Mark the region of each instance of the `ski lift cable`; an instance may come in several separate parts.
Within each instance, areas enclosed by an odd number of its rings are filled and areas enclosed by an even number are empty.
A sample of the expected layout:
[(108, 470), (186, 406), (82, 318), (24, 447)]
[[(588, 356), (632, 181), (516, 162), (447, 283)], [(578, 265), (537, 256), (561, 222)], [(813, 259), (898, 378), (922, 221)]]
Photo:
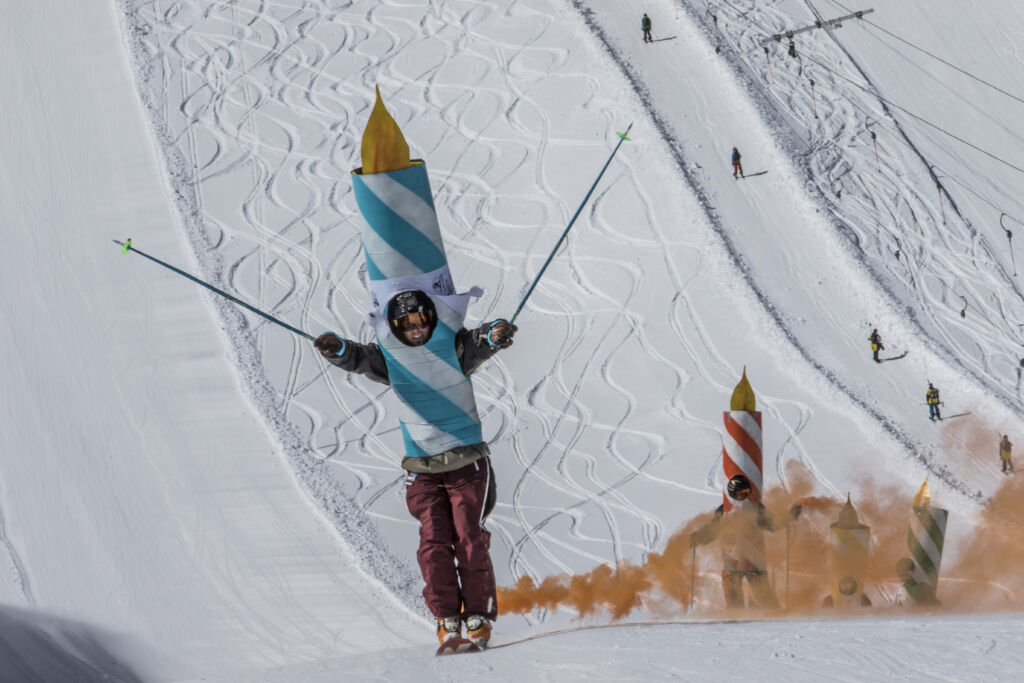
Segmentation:
[[(1002, 207), (998, 206), (975, 190), (962, 180), (937, 165), (932, 164), (931, 167), (936, 176), (952, 181), (1000, 213), (1006, 213)], [(867, 116), (867, 111), (855, 102), (852, 102), (853, 106)], [(908, 145), (909, 143), (897, 137), (895, 140), (898, 144)], [(890, 104), (890, 102), (879, 96), (879, 98)], [(893, 108), (899, 108), (895, 104)], [(863, 86), (858, 86), (866, 90)], [(882, 123), (880, 121), (875, 123)]]
[[(937, 171), (941, 170), (944, 174), (943, 177), (950, 179), (998, 211), (1002, 211), (1002, 208), (996, 206), (982, 196), (976, 191), (972, 189), (963, 181), (943, 169), (933, 165), (933, 169)], [(867, 120), (872, 119), (873, 115), (855, 100), (850, 100), (850, 105), (855, 109), (861, 112)], [(909, 144), (898, 137), (894, 140), (900, 144), (908, 145)], [(874, 122), (877, 125), (885, 125), (881, 119)], [(861, 86), (862, 89), (869, 90), (865, 87)], [(878, 97), (884, 101), (889, 102), (883, 98)], [(877, 96), (876, 92), (872, 94)]]
[[(952, 63), (920, 46), (913, 43), (875, 23), (867, 19), (862, 19), (865, 23), (934, 59), (970, 78), (1007, 96), (1014, 100), (1024, 104), (1024, 98), (1016, 95)], [(842, 3), (834, 1), (837, 6), (847, 9)]]
[[(937, 129), (953, 138), (958, 140), (999, 161), (1006, 164), (1012, 168), (1019, 171), (1024, 172), (1024, 170), (1007, 161), (996, 156), (991, 153), (979, 148), (951, 133), (933, 124), (901, 107), (880, 96), (877, 92), (873, 92), (867, 88), (841, 75), (818, 62), (812, 58), (805, 56), (808, 60), (814, 62), (834, 74), (871, 94), (884, 102), (932, 127)], [(963, 182), (954, 176), (950, 175), (944, 176), (952, 180), (969, 192), (980, 199), (985, 203), (998, 211), (1002, 211), (1002, 209), (993, 204)], [(740, 13), (741, 17), (748, 23), (770, 34), (771, 32), (758, 22), (754, 21), (748, 16), (744, 16), (741, 9), (726, 0), (719, 0), (719, 2), (728, 6)], [(848, 7), (839, 2), (833, 1), (835, 4), (847, 11), (850, 11)], [(1005, 93), (1009, 96), (1015, 99), (1019, 99), (1009, 93)], [(1006, 92), (994, 86), (994, 87), (1001, 92)], [(977, 79), (980, 81), (987, 84), (988, 83), (981, 79)], [(871, 22), (862, 18), (862, 21)], [(940, 58), (936, 57), (940, 61), (944, 61)], [(882, 30), (888, 33), (885, 29), (880, 29)], [(958, 68), (952, 65), (951, 64), (954, 68)], [(927, 52), (922, 49), (923, 52)], [(867, 113), (865, 110), (865, 116)]]
[[(1002, 208), (995, 205), (989, 200), (984, 197), (977, 191), (973, 189), (964, 182), (955, 176), (951, 174), (946, 173), (944, 170), (936, 166), (933, 166), (933, 170), (937, 172), (943, 170), (944, 175), (943, 177), (947, 178), (951, 180), (976, 197), (997, 211), (1003, 212)], [(867, 112), (855, 102), (851, 102), (856, 109), (858, 109), (867, 116)], [(834, 4), (848, 11), (850, 10), (846, 6), (839, 2), (833, 0)], [(891, 104), (889, 101), (876, 94), (878, 93), (871, 93), (877, 96), (884, 101)], [(903, 144), (907, 144), (906, 142), (901, 140), (897, 139), (897, 141)], [(892, 105), (896, 108), (901, 109), (901, 111), (907, 111), (895, 105)], [(868, 89), (863, 86), (857, 86), (867, 91)], [(915, 116), (909, 112), (905, 112), (913, 116)], [(814, 61), (812, 58), (810, 61)], [(858, 85), (855, 82), (854, 85)], [(929, 123), (926, 120), (925, 123)], [(863, 21), (867, 21), (866, 19)], [(1009, 96), (1013, 97), (1012, 95)]]
[[(1012, 215), (1005, 211), (1002, 207), (998, 206), (991, 201), (987, 199), (955, 176), (947, 174), (941, 177), (948, 178), (981, 201), (1002, 214), (1012, 217)], [(938, 166), (934, 166), (934, 170), (940, 170)]]
[(870, 89), (841, 74), (830, 67), (810, 56), (805, 54), (804, 59), (815, 64), (839, 78), (870, 94), (890, 106), (908, 115), (922, 123), (1003, 164), (1023, 174), (1024, 169), (1009, 161), (972, 143), (957, 135), (899, 105), (884, 97), (877, 92)]
[(769, 35), (773, 34), (773, 31), (749, 17), (750, 9), (745, 9), (737, 6), (725, 0), (718, 0), (718, 2), (731, 8), (736, 12), (736, 19), (752, 25), (758, 29)]

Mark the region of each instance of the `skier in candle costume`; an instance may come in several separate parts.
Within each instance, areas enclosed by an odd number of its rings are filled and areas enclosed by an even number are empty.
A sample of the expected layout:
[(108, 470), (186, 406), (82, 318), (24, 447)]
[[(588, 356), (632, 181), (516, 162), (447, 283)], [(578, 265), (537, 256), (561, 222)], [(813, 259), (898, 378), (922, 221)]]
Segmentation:
[(494, 476), (468, 376), (499, 351), (510, 346), (517, 327), (500, 319), (469, 330), (463, 324), (469, 299), (482, 293), (476, 288), (465, 294), (456, 293), (447, 262), (424, 162), (412, 160), (403, 134), (385, 108), (379, 93), (362, 138), (362, 167), (352, 173), (356, 200), (364, 220), (361, 231), (374, 308), (366, 319), (377, 335), (376, 343), (362, 344), (326, 331), (314, 344), (330, 364), (392, 387), (399, 401), (399, 414), (405, 451), (402, 466), (405, 471), (407, 509), (420, 522), (420, 540), (417, 558), (425, 582), (424, 599), (436, 620), (439, 642), (461, 637), (464, 624), (468, 639), (485, 648), (497, 613), (495, 578), (489, 552), (490, 536), (483, 524), (495, 501)]

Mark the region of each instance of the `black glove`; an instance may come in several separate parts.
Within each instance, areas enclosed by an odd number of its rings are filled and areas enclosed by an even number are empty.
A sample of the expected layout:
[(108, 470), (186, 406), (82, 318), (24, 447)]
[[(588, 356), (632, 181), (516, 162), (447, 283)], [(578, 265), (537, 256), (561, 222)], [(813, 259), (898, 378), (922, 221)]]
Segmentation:
[(345, 343), (337, 335), (332, 332), (325, 332), (316, 339), (314, 345), (325, 358), (329, 358), (336, 357), (344, 351)]
[(802, 512), (802, 506), (798, 504), (794, 504), (790, 509), (789, 513), (793, 520), (798, 520)]
[(489, 345), (493, 348), (505, 349), (511, 346), (513, 342), (513, 337), (519, 328), (505, 320), (499, 319), (492, 323), (487, 333), (486, 338)]

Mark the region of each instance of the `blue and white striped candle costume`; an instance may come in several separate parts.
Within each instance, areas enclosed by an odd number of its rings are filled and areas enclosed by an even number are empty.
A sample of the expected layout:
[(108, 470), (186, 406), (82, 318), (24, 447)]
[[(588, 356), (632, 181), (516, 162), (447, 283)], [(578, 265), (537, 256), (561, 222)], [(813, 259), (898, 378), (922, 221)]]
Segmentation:
[[(463, 325), (469, 300), (483, 294), (479, 287), (461, 295), (456, 293), (449, 269), (425, 165), (421, 161), (400, 170), (363, 175), (358, 168), (352, 175), (356, 201), (364, 220), (361, 233), (369, 277), (373, 308), (367, 318), (377, 335), (378, 344), (385, 358), (390, 382), (400, 400), (400, 419), (406, 454), (410, 457), (426, 457), (444, 452), (457, 446), (478, 444), (483, 441), (481, 424), (470, 379), (463, 374), (455, 348), (455, 335)], [(436, 307), (438, 320), (435, 330), (426, 345), (414, 347), (405, 344), (392, 333), (386, 315), (388, 302), (398, 293), (419, 289), (428, 295)]]

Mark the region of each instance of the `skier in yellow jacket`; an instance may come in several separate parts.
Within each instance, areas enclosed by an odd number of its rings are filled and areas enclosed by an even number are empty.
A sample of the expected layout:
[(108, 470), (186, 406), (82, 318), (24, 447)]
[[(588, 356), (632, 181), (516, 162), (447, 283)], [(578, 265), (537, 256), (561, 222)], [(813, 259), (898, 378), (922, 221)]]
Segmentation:
[(929, 413), (931, 421), (942, 420), (939, 407), (941, 403), (939, 391), (932, 383), (929, 383), (926, 395), (926, 401), (929, 407)]
[(1009, 440), (1007, 435), (1003, 435), (1000, 445), (1000, 455), (1002, 470), (1003, 474), (1013, 474), (1014, 470), (1011, 459), (1012, 451), (1012, 444)]
[(879, 351), (885, 349), (878, 331), (876, 327), (872, 332), (868, 339), (871, 344), (871, 348), (873, 353), (873, 358), (876, 363), (880, 363), (881, 361), (879, 357)]

